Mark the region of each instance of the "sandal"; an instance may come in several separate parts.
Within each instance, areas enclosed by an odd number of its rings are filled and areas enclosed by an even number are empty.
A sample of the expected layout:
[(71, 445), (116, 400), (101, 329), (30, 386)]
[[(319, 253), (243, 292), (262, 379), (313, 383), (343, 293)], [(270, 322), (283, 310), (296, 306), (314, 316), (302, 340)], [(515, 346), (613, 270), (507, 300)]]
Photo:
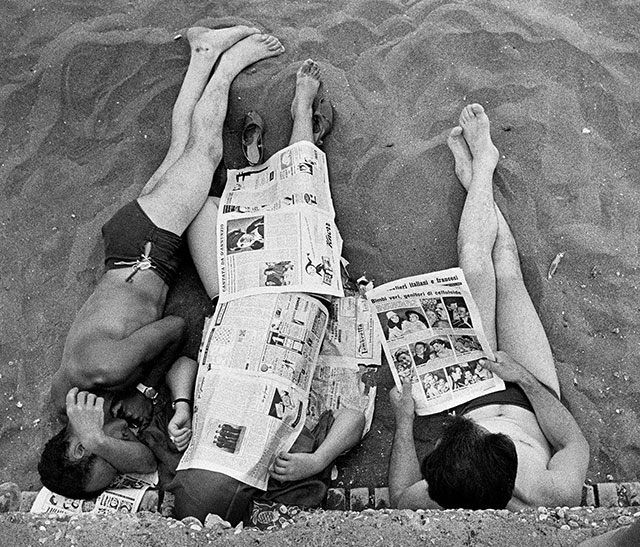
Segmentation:
[(253, 166), (262, 163), (263, 151), (262, 137), (264, 128), (264, 121), (258, 112), (254, 111), (250, 111), (245, 115), (243, 120), (242, 143), (242, 151), (249, 164)]
[(323, 140), (331, 131), (333, 124), (333, 107), (331, 102), (323, 98), (318, 101), (316, 108), (314, 108), (312, 119), (313, 125), (313, 136), (315, 146), (320, 146), (323, 144)]

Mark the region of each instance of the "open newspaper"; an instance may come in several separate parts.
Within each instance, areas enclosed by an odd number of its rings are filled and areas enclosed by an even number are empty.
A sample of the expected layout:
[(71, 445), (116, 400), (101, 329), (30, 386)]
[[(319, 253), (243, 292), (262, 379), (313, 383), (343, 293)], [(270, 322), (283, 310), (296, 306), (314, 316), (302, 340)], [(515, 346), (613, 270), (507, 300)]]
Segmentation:
[(326, 327), (328, 316), (327, 309), (315, 298), (300, 293), (256, 295), (220, 304), (205, 329), (198, 360), (199, 364), (194, 394), (194, 408), (192, 424), (193, 437), (177, 469), (199, 468), (223, 473), (249, 485), (266, 490), (269, 469), (280, 452), (289, 450), (304, 426), (308, 402), (308, 393)]
[[(199, 364), (194, 396), (193, 437), (177, 469), (197, 468), (223, 473), (249, 485), (266, 490), (271, 466), (279, 453), (290, 449), (304, 426), (313, 428), (324, 411), (347, 407), (365, 411), (370, 425), (376, 389), (367, 379), (380, 365), (380, 343), (376, 343), (371, 305), (361, 296), (339, 298), (331, 304), (331, 314), (323, 303), (310, 295), (282, 293), (257, 295), (220, 304), (206, 325), (198, 360)], [(326, 333), (327, 338), (322, 357), (318, 356)]]
[(114, 482), (94, 500), (73, 499), (54, 493), (45, 487), (41, 488), (29, 512), (62, 516), (69, 516), (85, 512), (104, 514), (117, 512), (122, 513), (135, 513), (138, 509), (147, 490), (157, 484), (158, 480), (157, 471), (149, 474), (123, 474), (118, 476)]
[(376, 308), (377, 321), (383, 340), (382, 344), (396, 384), (401, 390), (403, 378), (410, 379), (417, 414), (422, 415), (437, 413), (489, 393), (504, 389), (504, 382), (481, 365), (478, 360), (484, 357), (495, 358), (483, 331), (478, 310), (474, 302), (461, 268), (452, 269), (420, 275), (391, 282), (368, 291), (366, 296)]
[(293, 144), (274, 154), (262, 165), (228, 171), (226, 187), (221, 198), (217, 229), (220, 298), (222, 302), (248, 295), (281, 292), (300, 292), (339, 296), (343, 295), (339, 265), (342, 247), (342, 240), (335, 223), (335, 213), (331, 199), (326, 158), (325, 154), (312, 143), (304, 141)]

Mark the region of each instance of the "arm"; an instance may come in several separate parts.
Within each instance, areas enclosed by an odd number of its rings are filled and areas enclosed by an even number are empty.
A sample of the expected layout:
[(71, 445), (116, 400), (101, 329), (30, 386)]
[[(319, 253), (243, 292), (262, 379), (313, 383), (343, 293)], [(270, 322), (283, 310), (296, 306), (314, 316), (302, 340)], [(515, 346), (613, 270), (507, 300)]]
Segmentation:
[(324, 470), (339, 456), (360, 442), (365, 422), (364, 415), (361, 411), (344, 408), (335, 413), (334, 421), (326, 437), (314, 453), (282, 453), (276, 458), (271, 475), (275, 478), (282, 481), (290, 481), (299, 480), (310, 477)]
[(166, 382), (171, 392), (172, 401), (174, 401), (174, 415), (168, 425), (168, 430), (171, 440), (175, 444), (179, 451), (183, 451), (187, 447), (192, 435), (191, 424), (192, 415), (191, 408), (193, 401), (193, 389), (197, 372), (197, 364), (193, 359), (183, 356), (178, 359), (173, 365), (167, 374), (166, 378)]
[[(161, 357), (164, 352), (177, 348), (182, 340), (185, 328), (184, 320), (176, 316), (167, 316), (159, 320), (141, 327), (126, 338), (119, 340), (107, 339), (85, 343), (83, 354), (79, 362), (83, 363), (83, 367), (80, 371), (85, 378), (81, 386), (87, 389), (120, 390), (144, 379), (150, 385), (155, 386), (159, 385), (171, 361), (169, 358), (164, 366), (145, 369), (145, 365)], [(90, 363), (90, 367), (85, 366)]]
[(518, 383), (529, 399), (533, 407), (536, 418), (543, 433), (555, 451), (547, 466), (548, 473), (540, 483), (542, 490), (540, 494), (544, 499), (546, 505), (576, 505), (580, 503), (582, 488), (589, 462), (589, 448), (586, 440), (575, 420), (563, 404), (540, 383), (535, 376), (504, 352), (498, 350), (495, 362), (487, 360), (481, 364), (505, 380)]
[(104, 399), (86, 391), (80, 391), (74, 387), (68, 393), (66, 399), (66, 409), (70, 426), (80, 442), (82, 455), (86, 451), (104, 459), (121, 473), (131, 472), (146, 473), (154, 471), (156, 467), (156, 462), (151, 450), (137, 440), (127, 428), (120, 431), (121, 439), (104, 434)]
[(396, 425), (392, 447), (389, 469), (389, 485), (390, 503), (392, 507), (412, 509), (425, 508), (439, 508), (428, 498), (428, 487), (422, 476), (414, 442), (413, 427), (415, 406), (411, 392), (411, 382), (403, 379), (403, 388), (401, 393), (395, 386), (390, 392), (390, 397), (395, 416)]

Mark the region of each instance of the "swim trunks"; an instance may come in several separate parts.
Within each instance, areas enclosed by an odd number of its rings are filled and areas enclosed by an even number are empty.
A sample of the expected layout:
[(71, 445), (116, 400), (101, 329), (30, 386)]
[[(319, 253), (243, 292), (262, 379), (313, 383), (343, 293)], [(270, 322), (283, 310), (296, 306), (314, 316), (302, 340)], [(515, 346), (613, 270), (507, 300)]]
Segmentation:
[[(449, 414), (454, 414), (460, 416), (464, 415), (473, 410), (486, 406), (494, 404), (500, 404), (517, 406), (525, 409), (534, 412), (533, 408), (526, 394), (518, 384), (510, 382), (505, 382), (505, 390), (488, 394), (459, 405), (449, 410)], [(557, 398), (557, 396), (553, 390), (546, 385), (541, 384), (548, 390)]]
[(146, 245), (151, 243), (149, 255), (151, 267), (163, 281), (169, 285), (173, 282), (179, 265), (179, 253), (182, 243), (182, 237), (156, 226), (141, 208), (137, 200), (133, 200), (117, 211), (110, 220), (106, 222), (102, 228), (105, 251), (105, 269), (131, 268), (135, 262), (143, 259)]

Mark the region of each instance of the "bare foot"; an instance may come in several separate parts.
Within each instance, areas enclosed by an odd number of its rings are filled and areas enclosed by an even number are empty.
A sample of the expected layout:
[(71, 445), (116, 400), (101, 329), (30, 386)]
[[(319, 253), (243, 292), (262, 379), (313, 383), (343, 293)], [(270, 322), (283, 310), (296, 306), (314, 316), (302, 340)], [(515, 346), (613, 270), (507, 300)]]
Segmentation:
[(486, 167), (494, 169), (498, 162), (499, 156), (499, 152), (491, 140), (489, 119), (482, 106), (476, 103), (476, 104), (467, 105), (461, 112), (459, 120), (459, 124), (462, 128), (464, 137), (469, 147), (473, 160), (474, 168), (479, 167)]
[(238, 42), (229, 49), (225, 51), (221, 58), (218, 68), (215, 73), (217, 75), (228, 76), (233, 78), (237, 75), (245, 68), (260, 60), (277, 56), (283, 53), (285, 49), (277, 38), (273, 36), (264, 34), (252, 34)]
[(314, 453), (283, 453), (276, 459), (271, 476), (281, 481), (293, 481), (308, 478), (322, 471), (326, 466), (324, 462)]
[(320, 77), (320, 67), (313, 59), (308, 59), (303, 62), (296, 75), (296, 89), (291, 108), (291, 117), (295, 120), (298, 115), (308, 116), (310, 118), (312, 113), (313, 103), (321, 84)]
[(473, 171), (473, 158), (468, 145), (463, 135), (463, 130), (461, 126), (456, 126), (451, 131), (447, 139), (447, 144), (452, 152), (455, 160), (455, 173), (464, 188), (468, 191), (471, 182)]
[(192, 27), (188, 29), (186, 36), (191, 48), (195, 52), (216, 58), (223, 52), (241, 40), (253, 34), (259, 33), (260, 29), (240, 25), (232, 27), (220, 29), (211, 29), (204, 27)]

